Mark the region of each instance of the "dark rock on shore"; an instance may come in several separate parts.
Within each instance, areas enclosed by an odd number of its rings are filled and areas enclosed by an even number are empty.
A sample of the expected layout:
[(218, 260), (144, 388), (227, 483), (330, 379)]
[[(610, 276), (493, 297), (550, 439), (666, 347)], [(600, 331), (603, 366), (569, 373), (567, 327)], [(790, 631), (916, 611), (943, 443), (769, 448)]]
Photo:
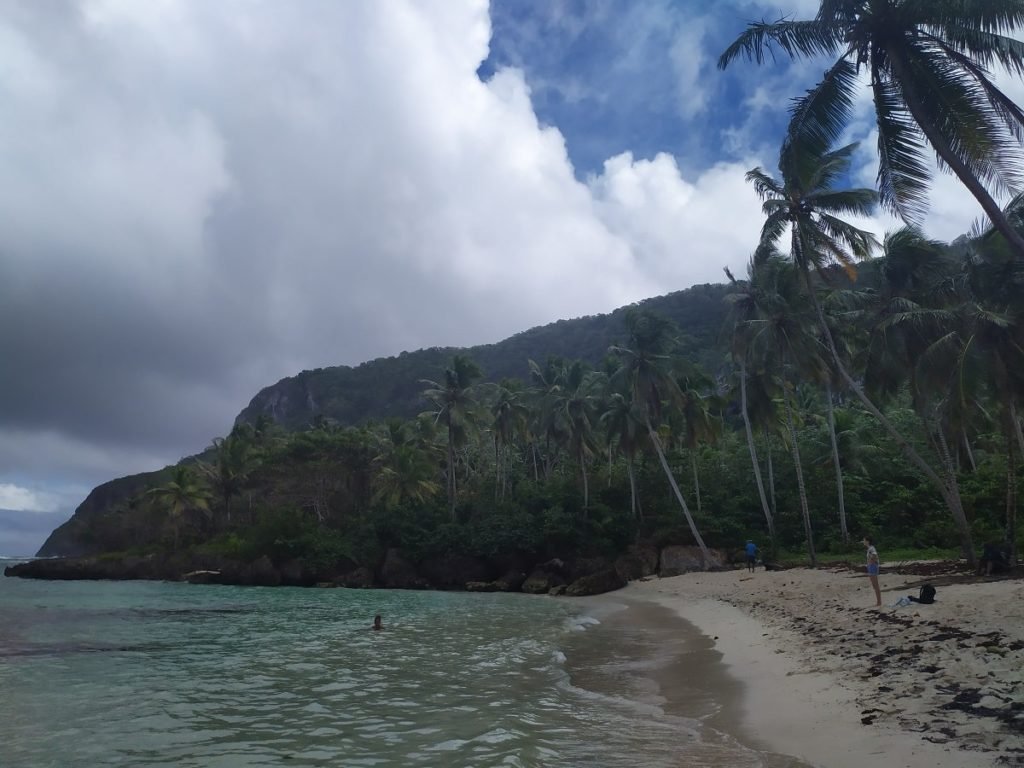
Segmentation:
[(466, 555), (454, 555), (444, 558), (431, 558), (420, 563), (417, 572), (436, 589), (462, 589), (467, 582), (480, 582), (492, 580), (494, 574), (488, 564), (483, 559)]
[(578, 579), (568, 586), (564, 593), (568, 596), (583, 596), (599, 594), (615, 590), (626, 586), (626, 580), (613, 568), (607, 568), (598, 572)]
[[(658, 574), (662, 577), (674, 576), (705, 569), (700, 549), (696, 546), (673, 545), (665, 547), (661, 550)], [(707, 567), (712, 570), (722, 569), (726, 566), (727, 558), (720, 550), (709, 550), (710, 560)]]
[[(108, 554), (94, 557), (41, 559), (6, 567), (6, 576), (55, 580), (168, 580), (204, 584), (228, 584), (248, 586), (311, 586), (322, 584), (354, 588), (443, 589), (540, 594), (589, 595), (619, 589), (629, 581), (648, 577), (656, 572), (664, 576), (703, 569), (699, 548), (688, 546), (670, 546), (660, 550), (650, 545), (635, 545), (613, 560), (606, 557), (551, 558), (539, 564), (515, 553), (490, 559), (461, 555), (426, 560), (416, 564), (397, 548), (388, 549), (376, 570), (344, 557), (333, 563), (311, 565), (300, 559), (274, 561), (266, 555), (247, 562), (207, 553), (185, 552), (170, 554), (128, 555)], [(722, 553), (712, 549), (711, 568), (723, 567)]]

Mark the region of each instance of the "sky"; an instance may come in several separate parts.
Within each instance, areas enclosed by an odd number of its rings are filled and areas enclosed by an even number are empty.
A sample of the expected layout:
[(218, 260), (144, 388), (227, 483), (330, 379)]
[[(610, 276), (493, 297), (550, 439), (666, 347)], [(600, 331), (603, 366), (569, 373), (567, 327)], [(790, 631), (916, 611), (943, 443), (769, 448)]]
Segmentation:
[[(0, 554), (31, 554), (99, 482), (177, 462), (229, 431), (235, 416), (261, 388), (305, 369), (352, 363), (424, 347), (489, 343), (537, 325), (598, 312), (700, 283), (723, 281), (723, 266), (742, 274), (758, 235), (761, 208), (743, 173), (757, 165), (773, 171), (790, 98), (813, 84), (824, 63), (714, 66), (719, 54), (750, 20), (813, 16), (818, 2), (794, 0), (773, 4), (743, 0), (388, 0), (275, 2), (259, 0), (13, 0), (0, 5), (0, 415)], [(952, 178), (940, 177), (933, 190), (928, 234), (950, 240), (968, 229), (981, 212)], [(876, 167), (867, 95), (849, 136), (863, 142), (852, 176), (872, 185)], [(881, 215), (866, 224), (881, 234), (895, 223)], [(1018, 82), (1007, 82), (1012, 96), (1024, 95)]]

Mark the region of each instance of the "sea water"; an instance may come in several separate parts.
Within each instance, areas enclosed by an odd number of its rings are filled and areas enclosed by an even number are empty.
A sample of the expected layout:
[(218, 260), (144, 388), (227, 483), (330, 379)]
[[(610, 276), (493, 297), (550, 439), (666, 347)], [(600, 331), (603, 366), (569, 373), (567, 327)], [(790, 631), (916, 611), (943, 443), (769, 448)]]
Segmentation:
[[(230, 587), (157, 582), (51, 582), (0, 578), (0, 766), (587, 766), (593, 768), (624, 766), (796, 766), (802, 763), (760, 751), (715, 725), (724, 705), (738, 694), (707, 641), (684, 623), (642, 613), (663, 608), (617, 605), (613, 599), (583, 601), (521, 595), (370, 590)], [(384, 631), (369, 629), (377, 613), (383, 615)]]

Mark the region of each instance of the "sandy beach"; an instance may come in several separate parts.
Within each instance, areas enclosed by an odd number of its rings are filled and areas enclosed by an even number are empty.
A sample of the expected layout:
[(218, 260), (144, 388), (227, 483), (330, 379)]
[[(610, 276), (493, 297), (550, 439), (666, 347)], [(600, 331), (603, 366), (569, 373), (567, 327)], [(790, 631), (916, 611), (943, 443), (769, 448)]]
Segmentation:
[[(952, 768), (962, 766), (1024, 766), (1024, 581), (985, 579), (944, 574), (941, 565), (908, 563), (883, 568), (881, 578), (883, 608), (877, 610), (864, 571), (848, 568), (736, 571), (692, 574), (632, 583), (616, 595), (662, 604), (710, 636), (733, 676), (744, 683), (742, 728), (765, 749), (794, 756), (823, 768), (862, 768), (866, 765)], [(937, 587), (936, 604), (891, 607), (902, 595), (915, 594), (924, 581)]]

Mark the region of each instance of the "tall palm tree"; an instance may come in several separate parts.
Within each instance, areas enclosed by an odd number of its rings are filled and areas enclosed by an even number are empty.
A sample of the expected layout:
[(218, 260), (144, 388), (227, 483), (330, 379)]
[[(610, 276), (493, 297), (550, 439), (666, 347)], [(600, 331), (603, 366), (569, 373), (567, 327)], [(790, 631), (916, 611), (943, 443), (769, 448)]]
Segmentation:
[(761, 249), (773, 248), (788, 232), (790, 236), (790, 255), (802, 275), (818, 320), (819, 330), (831, 357), (833, 367), (845, 384), (879, 422), (913, 464), (918, 467), (942, 496), (957, 526), (964, 555), (972, 564), (975, 557), (970, 529), (959, 493), (947, 472), (945, 481), (866, 395), (859, 382), (852, 377), (840, 353), (818, 296), (814, 275), (821, 275), (825, 266), (836, 263), (852, 275), (854, 262), (869, 257), (877, 243), (871, 234), (842, 220), (840, 215), (869, 215), (874, 204), (875, 194), (868, 189), (840, 189), (835, 186), (847, 175), (855, 144), (835, 150), (824, 149), (801, 127), (798, 102), (788, 136), (780, 151), (781, 180), (773, 179), (757, 167), (746, 175), (762, 199), (766, 218), (761, 235)]
[(188, 466), (179, 465), (174, 468), (171, 480), (165, 485), (153, 488), (146, 492), (146, 496), (153, 498), (164, 507), (172, 524), (174, 532), (174, 544), (176, 550), (179, 546), (180, 528), (183, 520), (191, 511), (200, 511), (209, 516), (210, 493), (206, 487)]
[(490, 407), (495, 454), (496, 498), (504, 498), (507, 486), (508, 473), (511, 467), (511, 455), (512, 443), (515, 437), (525, 432), (528, 415), (528, 409), (524, 400), (524, 394), (520, 381), (504, 379), (499, 383), (492, 386), (493, 401)]
[(758, 315), (747, 321), (746, 333), (751, 334), (746, 353), (760, 367), (772, 372), (778, 378), (789, 436), (789, 446), (793, 457), (809, 559), (812, 566), (817, 565), (811, 517), (797, 432), (796, 406), (793, 402), (797, 380), (805, 377), (817, 382), (823, 375), (824, 365), (819, 355), (818, 344), (812, 329), (813, 321), (799, 283), (799, 271), (795, 265), (776, 254), (761, 258), (751, 273), (752, 293)]
[(634, 519), (643, 517), (639, 502), (639, 498), (635, 475), (635, 465), (636, 455), (641, 449), (644, 438), (643, 415), (634, 402), (630, 392), (613, 391), (608, 398), (605, 408), (598, 419), (605, 429), (609, 445), (613, 445), (625, 459), (628, 479), (630, 484), (631, 502), (631, 512)]
[(199, 461), (198, 468), (219, 491), (224, 507), (224, 513), (227, 523), (231, 523), (231, 504), (233, 499), (242, 492), (246, 481), (258, 462), (253, 447), (253, 435), (251, 430), (234, 430), (227, 438), (217, 438), (213, 440), (214, 458), (212, 465)]
[(465, 441), (468, 431), (474, 425), (476, 400), (473, 391), (473, 383), (482, 376), (481, 368), (471, 359), (462, 355), (455, 355), (449, 367), (445, 369), (443, 382), (420, 380), (429, 387), (423, 393), (424, 397), (434, 403), (437, 409), (434, 413), (435, 421), (444, 424), (447, 434), (446, 486), (451, 517), (455, 521), (456, 511), (456, 448)]
[(564, 432), (568, 449), (580, 468), (584, 498), (584, 512), (589, 508), (589, 485), (587, 471), (587, 465), (596, 448), (594, 437), (593, 423), (596, 418), (597, 393), (601, 376), (597, 371), (588, 371), (580, 361), (575, 361), (563, 369), (559, 377), (559, 382), (555, 395), (555, 404), (556, 410), (564, 426)]
[(387, 432), (378, 439), (379, 451), (373, 462), (376, 470), (373, 480), (374, 490), (371, 497), (372, 502), (383, 503), (388, 509), (404, 502), (424, 504), (440, 490), (439, 485), (433, 478), (436, 473), (436, 464), (429, 451), (418, 444), (417, 435), (408, 424), (392, 419), (385, 426)]
[(705, 568), (710, 566), (710, 554), (691, 514), (689, 508), (667, 461), (655, 424), (660, 422), (663, 402), (678, 403), (682, 396), (672, 375), (670, 353), (675, 343), (671, 333), (672, 325), (668, 318), (632, 307), (626, 313), (625, 322), (629, 338), (627, 346), (614, 346), (609, 350), (622, 358), (623, 364), (615, 376), (630, 392), (643, 417), (649, 438), (701, 553)]
[[(748, 280), (742, 283), (736, 279), (729, 269), (724, 269), (732, 289), (725, 299), (731, 304), (730, 315), (731, 333), (730, 346), (733, 359), (737, 362), (739, 369), (736, 373), (739, 383), (741, 416), (744, 424), (745, 434), (754, 477), (766, 522), (770, 539), (774, 545), (776, 538), (774, 522), (774, 499), (771, 505), (766, 495), (753, 432), (752, 416), (748, 392), (752, 378), (747, 364), (751, 336), (750, 325), (758, 316), (757, 298), (754, 289), (755, 269), (755, 258), (748, 265)], [(760, 403), (770, 404), (772, 400), (764, 386), (755, 389), (755, 393), (764, 396), (756, 399)], [(756, 382), (763, 385), (766, 379), (759, 376)], [(770, 449), (769, 445), (769, 470), (771, 470)]]
[(698, 454), (701, 444), (714, 442), (720, 433), (721, 424), (712, 414), (713, 401), (718, 400), (708, 393), (712, 386), (711, 379), (695, 365), (686, 365), (684, 370), (677, 372), (676, 382), (682, 396), (680, 407), (675, 412), (682, 421), (681, 431), (681, 441), (690, 456), (698, 514), (703, 513), (698, 466)]
[(1024, 166), (1018, 143), (1024, 133), (1024, 112), (991, 81), (991, 67), (996, 64), (1018, 76), (1024, 73), (1024, 43), (1007, 36), (1024, 25), (1024, 0), (822, 0), (815, 19), (752, 23), (722, 54), (717, 65), (723, 69), (741, 55), (760, 64), (778, 49), (791, 57), (839, 56), (816, 88), (797, 107), (802, 136), (816, 139), (822, 151), (844, 131), (863, 70), (869, 75), (877, 122), (879, 159), (878, 185), (882, 203), (909, 223), (919, 223), (925, 211), (930, 174), (924, 147), (929, 143), (943, 167), (952, 171), (976, 198), (995, 227), (1024, 257), (1024, 238), (1012, 226), (983, 183), (1002, 191), (1018, 189)]

